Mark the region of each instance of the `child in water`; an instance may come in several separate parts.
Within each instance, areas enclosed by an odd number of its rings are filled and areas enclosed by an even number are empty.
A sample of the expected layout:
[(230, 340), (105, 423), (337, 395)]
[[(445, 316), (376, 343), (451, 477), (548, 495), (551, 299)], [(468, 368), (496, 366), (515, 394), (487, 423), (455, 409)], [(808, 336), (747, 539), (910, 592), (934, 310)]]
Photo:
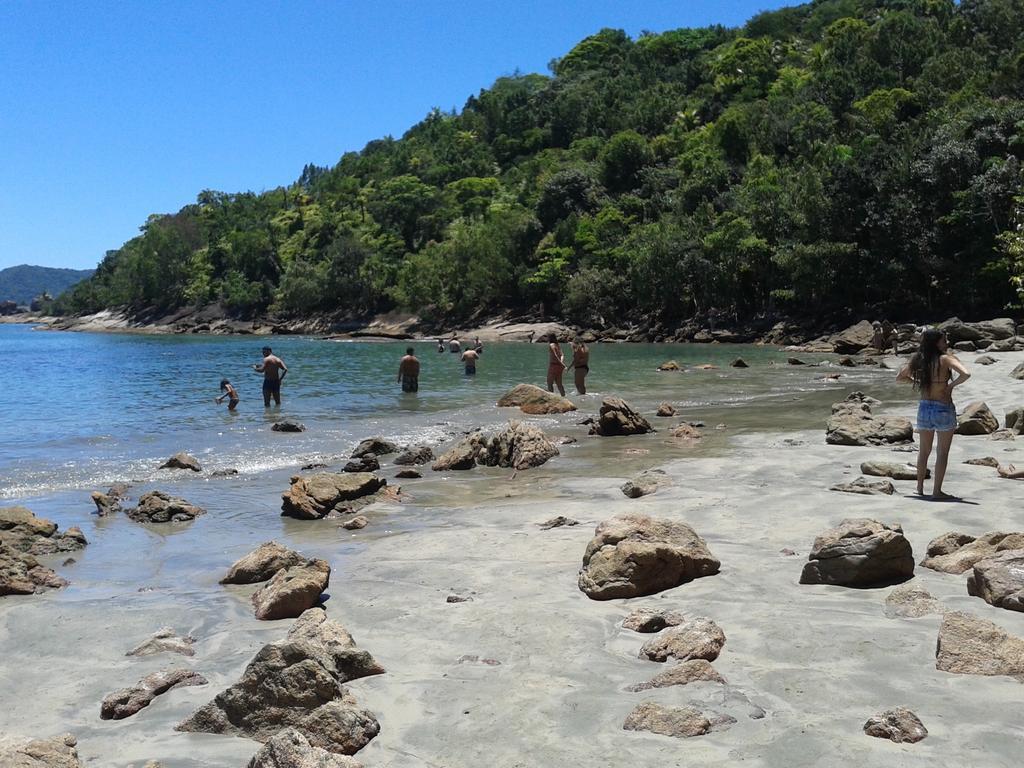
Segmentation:
[(229, 398), (228, 411), (235, 411), (239, 401), (239, 395), (228, 379), (222, 379), (220, 386), (220, 390), (225, 393), (215, 399), (215, 403), (220, 404), (225, 398)]

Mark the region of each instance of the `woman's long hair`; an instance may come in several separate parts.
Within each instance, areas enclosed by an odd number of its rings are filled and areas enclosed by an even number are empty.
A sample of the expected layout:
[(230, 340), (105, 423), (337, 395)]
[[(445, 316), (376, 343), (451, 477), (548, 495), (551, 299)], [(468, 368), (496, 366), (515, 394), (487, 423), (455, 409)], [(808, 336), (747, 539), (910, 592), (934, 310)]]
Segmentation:
[(943, 353), (939, 348), (939, 342), (946, 334), (937, 328), (927, 328), (922, 334), (917, 352), (910, 358), (909, 367), (911, 376), (916, 387), (922, 391), (927, 391), (931, 386), (940, 368), (939, 361)]

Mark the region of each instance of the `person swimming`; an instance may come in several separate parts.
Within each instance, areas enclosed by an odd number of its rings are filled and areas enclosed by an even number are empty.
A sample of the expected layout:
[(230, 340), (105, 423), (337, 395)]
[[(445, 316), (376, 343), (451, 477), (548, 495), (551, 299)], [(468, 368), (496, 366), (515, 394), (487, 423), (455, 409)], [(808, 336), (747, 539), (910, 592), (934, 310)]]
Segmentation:
[(407, 347), (405, 356), (401, 358), (398, 374), (398, 380), (401, 384), (403, 393), (414, 393), (418, 392), (418, 379), (420, 371), (420, 361), (416, 358), (413, 347)]
[(225, 398), (228, 398), (228, 411), (235, 411), (240, 400), (237, 392), (228, 379), (222, 379), (220, 383), (220, 389), (224, 394), (216, 398), (215, 401), (218, 404), (222, 403)]

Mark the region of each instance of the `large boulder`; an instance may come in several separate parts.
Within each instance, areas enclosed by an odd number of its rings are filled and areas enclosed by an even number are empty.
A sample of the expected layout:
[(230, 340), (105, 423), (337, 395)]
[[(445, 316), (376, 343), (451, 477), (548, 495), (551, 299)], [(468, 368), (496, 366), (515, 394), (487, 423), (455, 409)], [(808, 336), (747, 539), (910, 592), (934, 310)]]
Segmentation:
[(201, 675), (187, 668), (179, 668), (152, 673), (141, 680), (134, 686), (116, 691), (106, 696), (101, 705), (100, 719), (123, 719), (133, 715), (150, 704), (156, 696), (178, 687), (205, 685), (208, 681)]
[(405, 466), (426, 464), (434, 459), (434, 453), (430, 446), (425, 445), (409, 446), (393, 460), (393, 464)]
[(69, 733), (62, 736), (41, 740), (31, 740), (0, 744), (0, 765), (4, 768), (82, 768), (76, 748), (77, 739)]
[(954, 317), (940, 324), (938, 328), (945, 333), (950, 344), (955, 344), (962, 341), (966, 341), (977, 342), (985, 339), (985, 334), (973, 324), (965, 323), (958, 318)]
[(190, 470), (196, 472), (201, 472), (202, 468), (198, 460), (192, 455), (185, 452), (178, 452), (161, 465), (159, 469), (173, 469)]
[(874, 328), (871, 322), (863, 320), (858, 323), (833, 336), (829, 340), (836, 353), (845, 355), (854, 354), (871, 345), (874, 337)]
[(172, 496), (164, 492), (155, 490), (144, 494), (139, 499), (137, 507), (127, 509), (126, 513), (129, 518), (137, 522), (150, 523), (189, 522), (207, 511), (181, 498)]
[(897, 743), (915, 743), (925, 738), (929, 733), (915, 713), (908, 709), (901, 707), (870, 717), (863, 727), (865, 734), (874, 737), (888, 739)]
[(912, 549), (899, 524), (888, 525), (869, 519), (844, 519), (839, 525), (824, 532), (816, 538), (800, 578), (800, 584), (827, 584), (858, 587), (873, 586), (901, 582), (913, 577), (914, 563)]
[(844, 401), (833, 405), (833, 412), (826, 424), (826, 440), (827, 444), (857, 446), (909, 443), (913, 441), (913, 425), (908, 419), (900, 417), (881, 417), (872, 414), (870, 404), (866, 402)]
[(1004, 550), (991, 557), (975, 563), (973, 567), (973, 573), (969, 575), (967, 583), (968, 594), (979, 597), (994, 606), (1015, 611), (1024, 611), (1024, 549)]
[(1004, 423), (1006, 429), (1016, 434), (1024, 434), (1024, 407), (1018, 407), (1007, 412), (1006, 411)]
[(653, 594), (719, 571), (720, 561), (711, 554), (705, 542), (690, 526), (681, 522), (654, 518), (639, 514), (623, 514), (600, 523), (587, 547), (577, 585), (590, 599), (603, 600)]
[(277, 571), (269, 581), (252, 595), (256, 619), (273, 620), (297, 617), (318, 603), (322, 593), (329, 585), (330, 567), (326, 561), (319, 559), (313, 559)]
[(553, 414), (569, 412), (576, 410), (576, 406), (563, 396), (558, 395), (531, 384), (519, 384), (502, 396), (497, 403), (497, 407), (519, 407), (522, 412), (528, 414)]
[(640, 650), (639, 657), (659, 662), (663, 662), (671, 658), (680, 661), (686, 661), (692, 659), (704, 659), (711, 662), (717, 658), (726, 641), (724, 633), (715, 622), (705, 617), (700, 616), (686, 619), (678, 625), (668, 629), (647, 641)]
[(1024, 380), (1024, 361), (1013, 368), (1009, 375), (1013, 378), (1019, 380)]
[(314, 746), (339, 754), (354, 754), (378, 734), (380, 726), (373, 714), (359, 706), (343, 683), (385, 671), (367, 652), (359, 649), (348, 632), (319, 609), (311, 609), (300, 616), (291, 627), (286, 638), (264, 646), (247, 666), (241, 679), (177, 726), (177, 730), (246, 736), (265, 743), (285, 728), (294, 727)]
[(999, 428), (998, 420), (985, 403), (977, 400), (967, 405), (964, 410), (958, 417), (958, 425), (956, 429), (956, 434), (963, 435), (977, 435), (990, 434)]
[(14, 549), (0, 541), (0, 596), (31, 594), (64, 587), (69, 583), (52, 570), (42, 565), (31, 555)]
[(927, 547), (927, 555), (921, 563), (922, 567), (946, 573), (961, 574), (972, 568), (977, 562), (990, 558), (1003, 551), (1024, 549), (1024, 532), (1004, 532), (994, 531), (985, 533), (977, 537), (959, 532), (948, 532), (930, 541)]
[(468, 470), (476, 466), (476, 459), (479, 447), (474, 437), (467, 437), (460, 441), (434, 461), (431, 468), (435, 471)]
[(247, 768), (362, 768), (362, 764), (353, 758), (345, 755), (339, 755), (311, 745), (304, 735), (295, 728), (286, 728), (267, 741), (249, 762)]
[(35, 555), (44, 555), (74, 551), (84, 548), (87, 543), (83, 532), (75, 525), (64, 532), (59, 532), (57, 524), (44, 518), (37, 517), (25, 507), (16, 506), (12, 507), (0, 507), (0, 542), (17, 551)]
[(995, 675), (1024, 675), (1024, 639), (1010, 635), (998, 625), (965, 612), (953, 611), (946, 613), (939, 630), (936, 651), (936, 669), (956, 674)]
[(305, 520), (313, 520), (323, 518), (339, 505), (369, 496), (383, 488), (387, 481), (371, 473), (317, 473), (309, 476), (296, 476), (292, 478), (290, 489), (282, 495), (282, 515)]
[(372, 455), (376, 457), (398, 452), (399, 448), (396, 444), (381, 437), (374, 437), (362, 440), (351, 454), (351, 458), (356, 459)]
[(513, 420), (506, 427), (495, 433), (478, 437), (477, 442), (478, 450), (475, 458), (477, 463), (487, 466), (498, 466), (520, 470), (542, 465), (555, 456), (559, 455), (559, 450), (538, 427)]
[(220, 580), (220, 584), (249, 584), (267, 581), (279, 571), (305, 562), (306, 558), (301, 554), (274, 541), (264, 543), (234, 563), (224, 577)]
[(605, 436), (620, 436), (642, 434), (654, 431), (649, 422), (622, 399), (615, 397), (607, 397), (602, 402), (597, 422), (590, 428), (590, 434)]
[(1009, 318), (998, 318), (988, 321), (982, 321), (969, 324), (980, 333), (985, 338), (996, 340), (1012, 339), (1016, 333), (1016, 325), (1013, 319)]

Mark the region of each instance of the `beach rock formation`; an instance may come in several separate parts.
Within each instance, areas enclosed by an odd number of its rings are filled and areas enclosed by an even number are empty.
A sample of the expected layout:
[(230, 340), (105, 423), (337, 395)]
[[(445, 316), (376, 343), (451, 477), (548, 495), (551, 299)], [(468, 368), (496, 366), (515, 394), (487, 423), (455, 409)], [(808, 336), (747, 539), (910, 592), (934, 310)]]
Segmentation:
[(399, 479), (417, 479), (422, 478), (422, 474), (420, 470), (413, 468), (407, 468), (401, 470), (396, 473), (395, 477)]
[(185, 452), (178, 452), (161, 465), (159, 469), (173, 469), (190, 470), (196, 472), (202, 472), (202, 467), (198, 460), (193, 456)]
[(724, 633), (715, 622), (705, 617), (698, 616), (686, 619), (681, 623), (664, 631), (647, 641), (640, 650), (639, 657), (662, 663), (670, 658), (682, 661), (693, 659), (703, 659), (713, 661), (717, 658), (726, 641)]
[(345, 502), (361, 499), (377, 492), (387, 485), (385, 480), (371, 473), (317, 473), (309, 476), (296, 476), (292, 478), (290, 488), (282, 496), (282, 515), (305, 520), (313, 520), (323, 518), (338, 506), (344, 507)]
[(478, 447), (474, 439), (467, 437), (460, 441), (437, 459), (431, 466), (433, 471), (469, 470), (476, 466), (476, 459)]
[(318, 603), (322, 593), (328, 587), (331, 568), (326, 561), (319, 559), (311, 559), (300, 564), (287, 567), (275, 573), (268, 582), (252, 595), (256, 619), (273, 620), (297, 617)]
[(968, 404), (958, 418), (958, 425), (956, 429), (956, 434), (963, 435), (977, 435), (990, 434), (999, 428), (998, 421), (985, 402), (977, 401)]
[(35, 516), (29, 509), (19, 506), (0, 507), (0, 542), (17, 551), (35, 555), (46, 555), (79, 550), (85, 547), (87, 543), (85, 536), (77, 526), (73, 526), (64, 532), (58, 532), (58, 525), (49, 520)]
[(887, 525), (871, 519), (856, 518), (843, 520), (839, 525), (824, 532), (816, 538), (800, 578), (800, 584), (827, 584), (858, 587), (888, 584), (905, 581), (913, 576), (914, 564), (912, 549), (899, 524)]
[(591, 427), (590, 434), (605, 436), (620, 436), (642, 434), (654, 431), (649, 422), (621, 398), (613, 397), (606, 397), (602, 403), (597, 423)]
[(936, 652), (936, 668), (953, 674), (998, 675), (1024, 675), (1024, 639), (1011, 635), (994, 623), (965, 612), (951, 611), (946, 613), (939, 630)]
[(576, 405), (563, 396), (558, 395), (531, 384), (519, 384), (502, 396), (497, 403), (497, 407), (519, 407), (522, 412), (528, 414), (551, 414), (564, 413), (576, 410)]
[(345, 464), (342, 471), (350, 473), (357, 473), (361, 472), (365, 473), (372, 472), (379, 470), (381, 465), (375, 455), (371, 454), (367, 454)]
[(917, 618), (928, 615), (945, 613), (945, 608), (922, 586), (916, 583), (916, 580), (898, 586), (890, 592), (885, 601), (884, 613), (887, 618)]
[(924, 567), (945, 573), (960, 574), (972, 568), (977, 562), (990, 558), (1003, 551), (1019, 549), (1024, 549), (1024, 532), (988, 532), (976, 537), (956, 531), (941, 535), (928, 543), (926, 558), (920, 563)]
[(874, 337), (874, 328), (871, 322), (864, 320), (831, 337), (828, 341), (836, 353), (844, 355), (856, 354), (871, 345)]
[(375, 458), (381, 456), (387, 455), (398, 452), (399, 448), (398, 445), (381, 437), (373, 437), (362, 440), (353, 451), (350, 458), (355, 459), (362, 458), (371, 455)]
[(599, 524), (584, 554), (583, 565), (578, 578), (578, 587), (591, 599), (604, 600), (653, 594), (719, 571), (720, 561), (711, 554), (705, 542), (689, 525), (677, 521), (654, 518), (639, 514), (626, 514), (614, 517)]
[(328, 618), (323, 610), (311, 609), (300, 616), (291, 627), (286, 638), (264, 646), (247, 666), (240, 680), (222, 692), (179, 725), (176, 730), (248, 736), (262, 742), (268, 741), (285, 728), (294, 727), (314, 746), (335, 753), (352, 755), (379, 733), (379, 725), (372, 713), (360, 707), (343, 683), (385, 671), (369, 653), (358, 648), (350, 634), (338, 623)]
[(362, 768), (362, 764), (352, 757), (336, 754), (311, 745), (304, 735), (295, 728), (286, 728), (275, 735), (255, 754), (248, 764), (246, 768)]
[(700, 429), (693, 425), (688, 423), (682, 423), (673, 429), (672, 433), (672, 437), (687, 440), (697, 440), (701, 439), (703, 435)]
[(750, 366), (741, 358), (737, 358), (731, 362), (729, 366), (736, 368), (747, 368)]
[(662, 372), (673, 371), (681, 371), (682, 369), (680, 365), (674, 360), (670, 360), (659, 365), (657, 370)]
[(0, 541), (0, 596), (11, 595), (26, 595), (66, 586), (69, 582), (59, 576), (52, 570), (40, 564), (32, 555), (18, 551)]
[(251, 584), (266, 581), (283, 569), (299, 565), (307, 560), (303, 555), (274, 541), (267, 541), (234, 563), (219, 583), (224, 584)]
[(1006, 429), (1011, 431), (1016, 434), (1024, 434), (1024, 407), (1019, 407), (1005, 413), (1004, 425)]
[(671, 404), (664, 402), (659, 405), (656, 414), (657, 417), (672, 417), (676, 415), (676, 410)]
[[(865, 475), (880, 477), (886, 477), (898, 480), (916, 480), (917, 476), (917, 471), (916, 466), (909, 464), (899, 464), (881, 461), (871, 461), (861, 463), (860, 468), (861, 473)], [(930, 469), (926, 468), (925, 477), (930, 479), (931, 475)]]
[(305, 425), (297, 421), (289, 419), (286, 419), (273, 423), (271, 430), (277, 432), (288, 432), (292, 433), (305, 431), (306, 429)]
[(125, 498), (120, 488), (116, 487), (112, 487), (106, 494), (95, 490), (91, 494), (91, 498), (96, 507), (96, 514), (101, 517), (122, 511), (122, 502)]
[(1013, 378), (1019, 380), (1024, 380), (1024, 361), (1016, 366), (1012, 370), (1009, 375)]
[(195, 638), (187, 635), (183, 636), (179, 635), (171, 627), (165, 627), (160, 629), (149, 638), (125, 654), (127, 656), (148, 656), (165, 652), (176, 653), (186, 656), (194, 656), (193, 646)]
[(714, 668), (710, 662), (702, 658), (698, 658), (681, 662), (662, 672), (645, 682), (629, 686), (625, 690), (632, 692), (638, 692), (655, 688), (661, 688), (675, 686), (683, 686), (695, 682), (713, 682), (723, 684), (727, 682)]
[(76, 748), (77, 740), (71, 733), (66, 735), (40, 740), (28, 740), (23, 743), (7, 744), (0, 745), (0, 766), (7, 768), (82, 768)]
[(658, 609), (638, 608), (629, 614), (623, 621), (622, 625), (624, 629), (629, 629), (641, 633), (654, 633), (671, 626), (676, 626), (685, 622), (685, 615), (678, 611), (667, 609)]
[(119, 690), (107, 695), (102, 701), (100, 716), (102, 720), (123, 719), (133, 715), (150, 704), (157, 696), (175, 688), (181, 687), (207, 684), (208, 682), (203, 676), (187, 668), (179, 668), (152, 673), (141, 680), (133, 687)]
[(908, 709), (899, 707), (871, 717), (865, 724), (863, 729), (866, 734), (873, 737), (888, 739), (897, 743), (915, 743), (925, 738), (929, 733), (915, 713)]
[(426, 464), (434, 459), (434, 453), (430, 446), (425, 445), (409, 446), (393, 460), (393, 464), (405, 466)]
[(834, 445), (849, 445), (856, 446), (909, 443), (913, 441), (913, 426), (908, 419), (900, 417), (884, 417), (872, 415), (871, 406), (868, 402), (858, 401), (842, 401), (832, 405), (832, 414), (826, 424), (826, 443)]
[(358, 530), (364, 528), (369, 524), (369, 520), (365, 516), (359, 515), (343, 522), (341, 527), (347, 530)]
[(182, 498), (172, 496), (161, 491), (154, 490), (144, 494), (139, 499), (137, 507), (125, 510), (129, 518), (137, 522), (150, 523), (187, 522), (192, 520), (201, 515), (206, 514), (206, 510), (190, 503)]
[(629, 498), (637, 498), (655, 493), (660, 488), (670, 485), (671, 481), (663, 470), (646, 470), (620, 486), (621, 491)]
[(974, 564), (973, 573), (968, 576), (967, 589), (969, 595), (980, 597), (993, 606), (1015, 611), (1024, 611), (1024, 549), (1014, 549), (999, 552), (995, 555)]
[(623, 725), (623, 730), (648, 731), (657, 734), (681, 738), (688, 738), (703, 735), (711, 731), (714, 726), (727, 724), (728, 720), (714, 722), (698, 709), (692, 706), (678, 707), (669, 707), (653, 702), (644, 702), (636, 707), (627, 717)]
[(829, 490), (834, 491), (859, 494), (864, 495), (891, 495), (895, 493), (895, 488), (891, 482), (887, 480), (872, 482), (863, 477), (860, 477), (853, 481), (846, 483), (839, 483), (830, 487)]
[(513, 420), (504, 428), (493, 434), (476, 436), (474, 441), (477, 446), (475, 460), (480, 464), (487, 466), (496, 466), (520, 470), (540, 466), (559, 454), (559, 450), (555, 444), (545, 436), (542, 430), (533, 425)]

